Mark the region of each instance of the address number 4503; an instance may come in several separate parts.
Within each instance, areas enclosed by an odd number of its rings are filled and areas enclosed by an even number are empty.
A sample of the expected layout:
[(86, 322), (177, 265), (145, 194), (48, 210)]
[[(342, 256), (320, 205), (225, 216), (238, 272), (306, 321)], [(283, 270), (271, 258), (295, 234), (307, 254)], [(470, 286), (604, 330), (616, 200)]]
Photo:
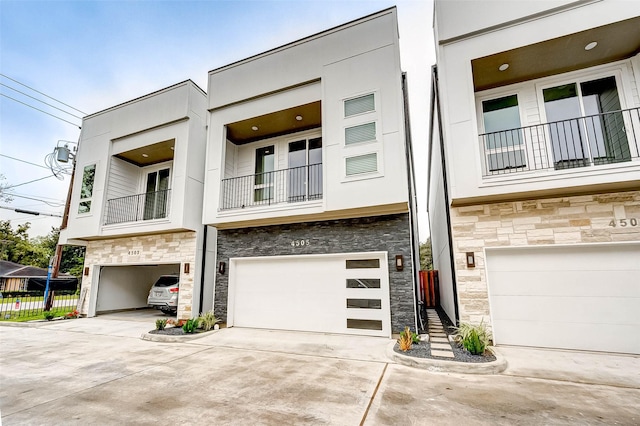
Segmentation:
[(634, 218), (630, 218), (628, 219), (612, 219), (609, 224), (609, 226), (614, 227), (620, 226), (621, 227), (625, 227), (629, 226), (634, 227), (638, 226), (638, 219)]

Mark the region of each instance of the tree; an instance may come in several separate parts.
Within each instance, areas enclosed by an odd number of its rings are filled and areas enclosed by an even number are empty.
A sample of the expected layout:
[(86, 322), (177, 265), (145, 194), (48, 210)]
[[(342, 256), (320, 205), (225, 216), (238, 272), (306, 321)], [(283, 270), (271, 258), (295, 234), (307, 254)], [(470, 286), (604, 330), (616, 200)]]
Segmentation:
[(419, 248), (420, 262), (420, 270), (432, 270), (433, 268), (432, 250), (430, 236), (426, 241), (420, 244)]
[[(48, 235), (29, 239), (28, 234), (30, 223), (28, 222), (23, 225), (19, 225), (15, 231), (11, 228), (11, 224), (9, 220), (0, 222), (0, 259), (6, 260), (24, 265), (47, 268), (52, 256), (54, 256), (59, 237), (60, 232), (59, 228), (53, 228)], [(72, 274), (80, 278), (82, 274), (82, 270), (84, 263), (84, 247), (69, 246), (65, 246), (62, 253), (60, 272)]]
[(9, 202), (13, 201), (13, 199), (10, 193), (11, 190), (12, 192), (11, 186), (4, 182), (6, 179), (4, 175), (0, 173), (0, 201)]

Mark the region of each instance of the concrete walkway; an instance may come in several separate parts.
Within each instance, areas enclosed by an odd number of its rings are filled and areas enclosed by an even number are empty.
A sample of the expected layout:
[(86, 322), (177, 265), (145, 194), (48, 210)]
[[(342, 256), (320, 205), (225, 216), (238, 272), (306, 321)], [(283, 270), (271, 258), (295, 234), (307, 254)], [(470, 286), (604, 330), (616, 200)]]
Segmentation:
[(520, 355), (506, 348), (514, 365), (508, 374), (478, 375), (434, 373), (394, 364), (383, 355), (389, 339), (237, 328), (225, 329), (186, 343), (159, 343), (140, 340), (140, 335), (153, 327), (153, 320), (139, 321), (113, 316), (102, 317), (15, 326), (0, 326), (0, 411), (3, 426), (33, 424), (100, 425), (143, 424), (246, 424), (272, 425), (293, 424), (372, 425), (473, 423), (482, 425), (545, 424), (640, 424), (640, 386), (633, 381), (619, 379), (638, 371), (638, 357), (586, 354), (592, 370), (585, 381), (567, 371), (585, 370), (583, 361), (564, 364), (556, 360), (569, 355), (559, 350), (532, 357), (541, 367), (531, 372), (525, 356), (533, 350), (516, 348), (523, 351)]

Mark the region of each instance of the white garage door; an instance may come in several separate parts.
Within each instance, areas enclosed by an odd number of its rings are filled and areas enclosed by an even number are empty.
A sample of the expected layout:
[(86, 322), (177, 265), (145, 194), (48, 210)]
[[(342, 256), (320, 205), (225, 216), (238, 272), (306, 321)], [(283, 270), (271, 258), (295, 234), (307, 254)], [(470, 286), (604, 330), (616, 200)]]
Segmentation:
[(238, 258), (230, 260), (228, 324), (234, 326), (384, 336), (391, 336), (390, 322), (387, 255), (383, 252), (370, 253), (266, 257), (245, 259)]
[(489, 293), (491, 316), (496, 344), (531, 346), (640, 354), (640, 244), (568, 247), (547, 247), (486, 250)]

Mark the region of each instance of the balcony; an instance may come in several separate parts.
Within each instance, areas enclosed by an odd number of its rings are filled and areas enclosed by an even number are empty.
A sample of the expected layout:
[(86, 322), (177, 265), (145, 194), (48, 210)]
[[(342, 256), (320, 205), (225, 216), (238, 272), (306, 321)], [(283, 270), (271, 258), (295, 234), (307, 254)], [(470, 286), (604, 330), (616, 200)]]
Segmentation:
[(222, 180), (222, 190), (220, 210), (238, 209), (261, 206), (268, 206), (286, 203), (295, 203), (322, 199), (323, 191), (322, 163), (310, 165), (226, 179)]
[(170, 210), (170, 189), (122, 197), (108, 200), (106, 207), (106, 215), (104, 225), (109, 225), (130, 222), (134, 222), (158, 219), (167, 218)]
[(639, 142), (640, 134), (640, 108), (633, 108), (558, 121), (483, 134), (479, 135), (480, 149), (483, 161), (483, 177), (546, 170), (561, 170), (586, 167), (593, 167), (608, 164), (627, 162), (640, 158)]

